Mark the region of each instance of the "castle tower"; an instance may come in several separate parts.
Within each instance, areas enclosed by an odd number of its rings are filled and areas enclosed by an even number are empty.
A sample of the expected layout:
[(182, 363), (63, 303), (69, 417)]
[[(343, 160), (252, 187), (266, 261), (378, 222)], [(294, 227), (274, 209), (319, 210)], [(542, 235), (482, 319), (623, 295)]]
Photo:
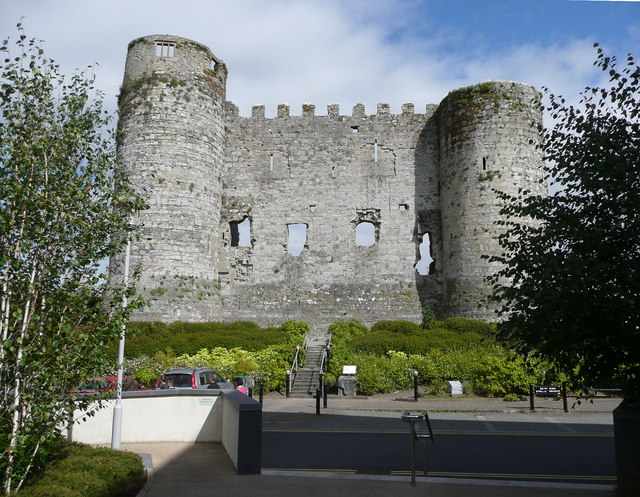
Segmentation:
[(500, 204), (494, 190), (516, 195), (521, 188), (543, 195), (547, 193), (541, 154), (534, 144), (539, 143), (542, 117), (538, 92), (530, 86), (518, 83), (489, 82), (456, 90), (448, 94), (439, 106), (440, 187), (443, 245), (443, 309), (446, 315), (492, 320), (496, 320), (494, 308), (485, 301), (489, 290), (483, 278), (495, 271), (495, 265), (481, 256), (501, 253), (497, 239), (503, 228), (494, 224), (499, 218)]
[[(119, 121), (117, 134), (118, 158), (136, 189), (143, 194), (150, 207), (132, 221), (143, 226), (141, 239), (133, 242), (131, 252), (132, 268), (139, 264), (143, 267), (138, 289), (150, 302), (150, 306), (140, 310), (133, 319), (171, 321), (200, 321), (213, 319), (219, 307), (217, 268), (217, 232), (220, 220), (222, 192), (221, 173), (223, 165), (224, 133), (224, 105), (226, 94), (226, 67), (206, 46), (175, 36), (153, 35), (134, 40), (129, 44), (124, 79), (119, 98)], [(117, 274), (120, 262), (117, 258), (111, 261), (111, 271)]]

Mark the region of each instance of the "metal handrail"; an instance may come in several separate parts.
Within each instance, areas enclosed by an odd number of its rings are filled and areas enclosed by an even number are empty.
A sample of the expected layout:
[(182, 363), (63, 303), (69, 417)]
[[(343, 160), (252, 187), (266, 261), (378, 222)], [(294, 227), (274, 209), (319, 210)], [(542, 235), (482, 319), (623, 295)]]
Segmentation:
[[(434, 437), (429, 417), (427, 412), (420, 414), (411, 414), (408, 410), (401, 415), (402, 421), (408, 422), (410, 426), (411, 448), (411, 486), (416, 486), (415, 475), (415, 442), (418, 440), (426, 442), (427, 439), (434, 441)], [(418, 433), (415, 425), (424, 419), (428, 432), (424, 433)], [(428, 456), (426, 443), (424, 445), (424, 476), (427, 477), (427, 464)]]
[[(288, 390), (287, 393), (287, 397), (290, 393), (290, 391), (298, 370), (302, 363), (299, 360), (300, 351), (301, 347), (300, 345), (296, 346), (296, 352), (292, 364), (290, 371), (290, 380), (287, 386)], [(308, 346), (307, 345), (308, 342), (307, 335), (305, 334), (302, 345), (302, 348), (306, 354)]]
[(323, 347), (322, 352), (320, 363), (320, 371), (324, 372), (327, 371), (328, 363), (328, 347), (324, 346), (326, 347)]
[(296, 351), (292, 364), (290, 371), (291, 371), (292, 375), (294, 375), (297, 370), (299, 365), (298, 363), (298, 359), (300, 350), (300, 346), (296, 346)]

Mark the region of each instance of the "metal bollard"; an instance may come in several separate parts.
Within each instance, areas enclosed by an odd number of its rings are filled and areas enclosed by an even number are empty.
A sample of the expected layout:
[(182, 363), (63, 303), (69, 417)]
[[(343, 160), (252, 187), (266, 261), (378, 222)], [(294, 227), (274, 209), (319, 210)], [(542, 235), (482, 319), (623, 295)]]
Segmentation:
[(532, 384), (530, 384), (530, 390), (529, 394), (530, 398), (530, 412), (535, 412), (534, 390), (534, 385)]
[(316, 397), (315, 395), (316, 401), (316, 415), (320, 415), (320, 400), (321, 396), (320, 389), (321, 388), (316, 389)]
[(286, 392), (285, 394), (286, 398), (289, 398), (290, 394), (291, 384), (291, 372), (290, 370), (286, 370), (286, 385), (285, 383), (286, 388)]
[(260, 404), (263, 404), (264, 388), (264, 383), (262, 380), (259, 385), (259, 400)]
[(413, 372), (414, 386), (414, 401), (417, 402), (418, 402), (418, 372), (416, 371)]
[(327, 391), (325, 386), (323, 383), (323, 408), (327, 409)]
[(562, 385), (562, 390), (563, 404), (564, 412), (567, 413), (569, 412), (567, 398), (567, 386), (565, 381)]

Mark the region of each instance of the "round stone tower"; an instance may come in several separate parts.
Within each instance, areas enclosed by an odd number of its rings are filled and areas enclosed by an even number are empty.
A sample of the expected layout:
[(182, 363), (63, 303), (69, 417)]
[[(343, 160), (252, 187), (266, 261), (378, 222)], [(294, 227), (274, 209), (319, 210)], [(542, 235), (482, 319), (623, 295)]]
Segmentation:
[(496, 320), (495, 307), (485, 300), (491, 289), (485, 284), (485, 277), (494, 272), (497, 266), (482, 257), (501, 253), (497, 238), (504, 228), (495, 224), (500, 218), (500, 204), (495, 190), (515, 195), (522, 188), (544, 196), (546, 192), (542, 155), (536, 145), (540, 139), (542, 120), (539, 93), (532, 87), (524, 84), (508, 82), (488, 82), (452, 91), (446, 96), (439, 108), (440, 180), (440, 192), (443, 244), (443, 312), (449, 316), (470, 317), (492, 321)]
[[(124, 79), (119, 97), (119, 120), (117, 132), (118, 158), (134, 186), (144, 197), (150, 206), (132, 221), (142, 226), (141, 239), (132, 242), (131, 267), (140, 264), (142, 271), (137, 290), (150, 301), (150, 305), (138, 312), (134, 319), (170, 321), (176, 320), (197, 321), (210, 320), (219, 309), (217, 262), (217, 230), (220, 222), (224, 136), (224, 104), (226, 96), (226, 67), (206, 46), (183, 38), (163, 35), (153, 35), (134, 40), (129, 44)], [(111, 270), (117, 275), (122, 261), (117, 258), (111, 261)]]

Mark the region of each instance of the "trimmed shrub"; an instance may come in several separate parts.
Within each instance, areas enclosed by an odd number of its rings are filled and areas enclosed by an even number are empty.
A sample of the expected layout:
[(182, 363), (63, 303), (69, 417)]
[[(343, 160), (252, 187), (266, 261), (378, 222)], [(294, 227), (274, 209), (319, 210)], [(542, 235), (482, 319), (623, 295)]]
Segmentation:
[(369, 332), (369, 329), (359, 321), (355, 319), (352, 319), (347, 321), (338, 321), (329, 326), (328, 330), (331, 334), (332, 338), (332, 345), (339, 345), (344, 342), (348, 342), (352, 337), (361, 336)]
[(393, 358), (385, 357), (378, 357), (367, 354), (357, 354), (352, 357), (353, 362), (357, 367), (357, 390), (359, 394), (365, 395), (369, 395), (380, 392), (386, 393), (410, 388), (412, 381), (412, 372), (406, 355), (402, 355), (394, 354)]
[(390, 321), (384, 320), (376, 323), (370, 328), (372, 332), (382, 331), (380, 330), (388, 331), (399, 334), (408, 335), (419, 333), (422, 329), (418, 324), (411, 322), (402, 320)]
[(533, 358), (526, 358), (509, 353), (504, 353), (499, 355), (490, 355), (478, 364), (473, 376), (473, 387), (476, 392), (484, 395), (497, 397), (509, 394), (527, 394), (530, 384), (538, 382), (544, 376), (543, 369), (549, 368), (547, 364)]
[(48, 463), (44, 472), (31, 480), (26, 487), (15, 493), (16, 497), (122, 497), (135, 494), (141, 487), (144, 481), (144, 470), (140, 456), (134, 453), (103, 448), (96, 448), (85, 445), (71, 444), (63, 448), (57, 458)]
[[(238, 347), (251, 351), (256, 351), (274, 345), (285, 343), (300, 343), (301, 337), (309, 328), (307, 323), (288, 322), (279, 327), (267, 328), (261, 328), (253, 322), (242, 321), (231, 323), (191, 323), (177, 322), (169, 324), (144, 322), (132, 322), (127, 326), (126, 357), (135, 358), (143, 356), (152, 357), (158, 352), (170, 349), (177, 355), (188, 354), (196, 354), (200, 349), (217, 347), (232, 348)], [(114, 343), (114, 350), (118, 347)]]
[(349, 345), (352, 338), (365, 335), (370, 331), (367, 327), (357, 320), (352, 319), (345, 321), (338, 321), (329, 326), (328, 330), (331, 334), (331, 343), (329, 365), (328, 371), (325, 377), (330, 382), (335, 382), (342, 372), (343, 365), (353, 364), (352, 358), (353, 352)]
[(305, 335), (311, 331), (310, 325), (306, 322), (302, 321), (298, 322), (294, 321), (286, 321), (279, 327), (285, 334), (289, 343), (296, 344), (301, 344)]
[(495, 334), (496, 328), (495, 324), (488, 323), (483, 321), (463, 318), (448, 318), (444, 320), (436, 323), (441, 327), (450, 330), (462, 333), (469, 333), (467, 332), (477, 333), (483, 335), (489, 335), (491, 336)]
[(412, 335), (401, 334), (386, 330), (372, 332), (366, 335), (353, 338), (348, 345), (355, 351), (378, 355), (384, 355), (391, 350), (400, 351), (409, 354), (418, 354), (425, 355), (434, 350), (442, 350), (449, 351), (454, 350), (463, 351), (481, 348), (494, 343), (493, 341), (482, 335), (475, 333), (461, 333), (445, 329), (440, 329), (420, 330)]

